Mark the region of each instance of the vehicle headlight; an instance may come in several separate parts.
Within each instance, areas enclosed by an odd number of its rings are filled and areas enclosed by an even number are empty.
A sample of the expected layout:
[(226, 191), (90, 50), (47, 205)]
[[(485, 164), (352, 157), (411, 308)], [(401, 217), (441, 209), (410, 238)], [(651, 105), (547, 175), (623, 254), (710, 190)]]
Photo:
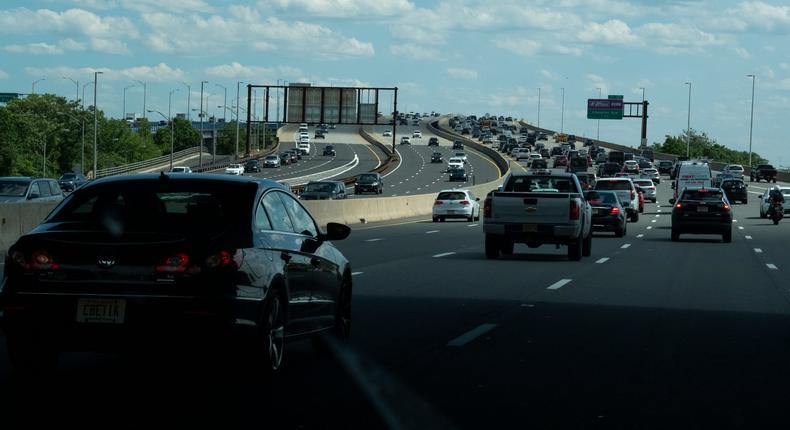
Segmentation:
[(379, 185), (378, 182), (375, 182), (370, 185), (374, 186), (378, 186)]

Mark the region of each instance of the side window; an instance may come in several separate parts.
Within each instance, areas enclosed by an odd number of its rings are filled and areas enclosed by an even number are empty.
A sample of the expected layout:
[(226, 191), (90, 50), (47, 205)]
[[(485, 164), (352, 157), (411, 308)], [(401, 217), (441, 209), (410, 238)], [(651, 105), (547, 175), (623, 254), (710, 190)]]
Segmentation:
[(47, 197), (51, 196), (50, 187), (49, 189), (48, 181), (39, 181), (37, 183), (39, 187), (41, 197)]
[(52, 196), (58, 196), (62, 195), (62, 192), (57, 182), (55, 181), (49, 181), (50, 188)]
[(262, 198), (262, 204), (268, 214), (273, 230), (285, 232), (295, 232), (289, 216), (282, 201), (280, 199), (277, 192), (271, 192)]
[(262, 199), (256, 207), (255, 220), (255, 225), (257, 230), (271, 230), (272, 226), (270, 222), (263, 204), (263, 200)]
[(37, 182), (33, 182), (31, 185), (29, 194), (27, 195), (33, 195), (35, 194), (41, 196), (39, 185)]
[(294, 227), (294, 231), (298, 233), (308, 235), (316, 238), (318, 234), (314, 221), (307, 211), (293, 198), (283, 193), (278, 193), (292, 219)]

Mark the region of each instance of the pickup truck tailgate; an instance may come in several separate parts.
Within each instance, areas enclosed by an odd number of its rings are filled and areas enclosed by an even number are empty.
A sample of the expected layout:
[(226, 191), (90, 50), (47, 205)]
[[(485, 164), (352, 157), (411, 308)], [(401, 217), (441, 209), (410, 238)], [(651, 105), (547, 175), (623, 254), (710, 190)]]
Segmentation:
[(493, 208), (491, 221), (498, 223), (531, 223), (548, 224), (561, 223), (570, 219), (570, 202), (573, 195), (566, 193), (530, 193), (508, 192), (494, 192), (492, 202)]

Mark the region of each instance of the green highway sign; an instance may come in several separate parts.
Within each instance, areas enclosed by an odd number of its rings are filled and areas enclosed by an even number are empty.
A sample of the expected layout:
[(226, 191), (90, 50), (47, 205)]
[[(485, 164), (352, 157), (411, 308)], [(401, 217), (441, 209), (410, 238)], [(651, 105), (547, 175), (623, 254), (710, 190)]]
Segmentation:
[(587, 119), (596, 119), (617, 120), (621, 120), (623, 117), (623, 111), (621, 110), (611, 109), (613, 110), (588, 110), (587, 115)]
[(588, 99), (587, 119), (620, 120), (623, 118), (623, 101), (620, 99), (614, 99), (611, 98), (607, 99)]
[(0, 103), (7, 103), (14, 99), (15, 99), (19, 98), (20, 94), (16, 93), (0, 93)]
[(623, 100), (624, 98), (624, 96), (622, 95), (610, 95), (609, 94), (608, 99)]

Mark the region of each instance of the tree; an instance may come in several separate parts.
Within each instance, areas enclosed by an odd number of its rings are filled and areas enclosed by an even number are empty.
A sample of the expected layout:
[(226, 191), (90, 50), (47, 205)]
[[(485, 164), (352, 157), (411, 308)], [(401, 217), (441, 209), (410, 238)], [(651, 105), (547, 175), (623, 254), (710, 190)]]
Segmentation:
[[(749, 155), (748, 151), (739, 151), (728, 148), (723, 145), (716, 143), (715, 139), (711, 138), (704, 132), (700, 133), (692, 129), (689, 133), (688, 153), (691, 158), (706, 158), (711, 160), (725, 163), (740, 164), (747, 165), (749, 160)], [(653, 143), (653, 151), (684, 156), (687, 154), (687, 135), (685, 132), (678, 136), (666, 135), (664, 143)], [(756, 153), (752, 153), (752, 164), (761, 164), (768, 162)]]
[[(175, 119), (173, 123), (174, 145), (174, 153), (192, 147), (198, 146), (200, 138), (200, 132), (192, 127), (191, 123), (185, 119)], [(165, 128), (163, 127), (156, 132), (153, 138), (155, 144), (159, 149), (162, 154), (169, 154), (171, 149), (170, 142), (171, 131), (169, 127)]]
[[(223, 154), (234, 154), (236, 147), (236, 121), (231, 121), (226, 123), (224, 128), (219, 133), (217, 141), (217, 152)], [(240, 125), (239, 130), (239, 142), (238, 146), (240, 154), (243, 154), (246, 143), (246, 126)]]

